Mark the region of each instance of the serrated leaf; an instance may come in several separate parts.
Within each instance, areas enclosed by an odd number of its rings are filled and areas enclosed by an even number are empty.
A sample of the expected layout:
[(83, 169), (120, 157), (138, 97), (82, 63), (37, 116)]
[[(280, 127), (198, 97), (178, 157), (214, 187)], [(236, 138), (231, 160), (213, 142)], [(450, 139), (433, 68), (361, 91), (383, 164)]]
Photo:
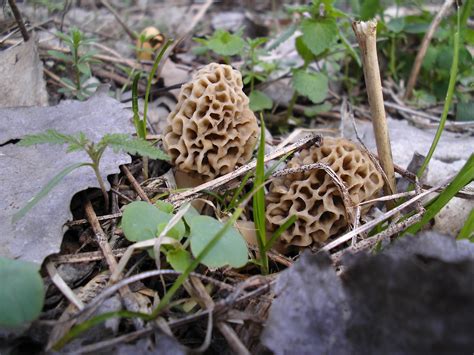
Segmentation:
[(21, 146), (29, 146), (37, 144), (60, 144), (58, 145), (67, 144), (77, 144), (77, 139), (72, 135), (63, 134), (55, 130), (50, 129), (42, 133), (37, 134), (27, 135), (22, 138), (18, 144)]
[(297, 28), (297, 24), (295, 23), (291, 25), (285, 30), (268, 46), (267, 51), (271, 51), (277, 48), (283, 43), (291, 37), (296, 30)]
[(311, 19), (302, 20), (301, 29), (303, 33), (303, 41), (305, 45), (309, 48), (314, 55), (318, 55), (327, 49), (329, 49), (336, 41), (338, 37), (338, 30), (335, 19), (319, 19), (315, 20)]
[(141, 156), (146, 156), (152, 159), (169, 160), (169, 157), (161, 150), (155, 147), (149, 142), (143, 139), (139, 138), (132, 138), (127, 135), (123, 134), (109, 134), (104, 136), (101, 142), (105, 143), (116, 151), (121, 150), (133, 155), (137, 154)]
[(250, 109), (253, 111), (259, 111), (267, 109), (271, 109), (273, 105), (271, 98), (261, 91), (257, 90), (255, 90), (250, 93), (249, 97), (250, 103)]
[[(248, 252), (246, 243), (240, 233), (235, 228), (230, 227), (219, 240), (216, 244), (201, 261), (205, 265), (210, 268), (218, 268), (228, 265), (236, 268), (244, 266), (248, 261)], [(191, 248), (192, 254), (196, 257), (206, 246), (213, 238), (225, 225), (214, 218), (207, 216), (198, 216), (191, 219), (190, 224), (190, 232)]]
[(322, 101), (326, 98), (328, 91), (328, 78), (324, 74), (320, 73), (309, 73), (303, 70), (296, 70), (293, 75), (293, 85), (296, 91), (300, 94), (307, 97), (314, 103), (318, 103)]
[(207, 46), (219, 55), (228, 56), (236, 55), (242, 52), (245, 44), (244, 40), (240, 36), (234, 35), (226, 31), (218, 30), (214, 34), (208, 41)]
[(182, 248), (177, 248), (171, 250), (167, 252), (166, 257), (167, 260), (174, 270), (181, 272), (183, 272), (191, 265), (192, 259), (190, 253), (186, 250)]
[(42, 279), (39, 273), (39, 265), (28, 262), (0, 257), (0, 279), (2, 283), (0, 290), (0, 327), (16, 327), (36, 319), (39, 315), (42, 309), (44, 301), (44, 287)]

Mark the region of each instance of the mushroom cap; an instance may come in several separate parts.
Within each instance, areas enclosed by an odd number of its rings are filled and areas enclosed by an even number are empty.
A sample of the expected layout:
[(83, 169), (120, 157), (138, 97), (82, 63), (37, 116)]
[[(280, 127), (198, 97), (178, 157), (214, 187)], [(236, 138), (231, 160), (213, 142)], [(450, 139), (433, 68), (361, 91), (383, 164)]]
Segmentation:
[(249, 161), (258, 137), (258, 125), (254, 114), (249, 108), (249, 99), (242, 90), (243, 85), (241, 74), (230, 66), (215, 63), (211, 63), (198, 71), (190, 82), (181, 87), (177, 105), (167, 118), (168, 125), (165, 130), (164, 137), (164, 146), (176, 167), (180, 170), (187, 173), (198, 174), (206, 180), (210, 180), (216, 177), (230, 172)]
[[(271, 184), (266, 199), (267, 206), (266, 211), (267, 225), (270, 231), (274, 231), (288, 220), (289, 216), (296, 215), (298, 220), (280, 236), (280, 248), (285, 249), (291, 246), (298, 247), (319, 246), (329, 238), (338, 234), (346, 229), (348, 225), (344, 203), (340, 190), (328, 174), (324, 170), (318, 169), (285, 176), (274, 180)], [(294, 156), (287, 165), (288, 169), (319, 162), (328, 165), (343, 181), (354, 204), (371, 199), (377, 196), (384, 183), (381, 175), (367, 154), (363, 152), (353, 143), (345, 139), (324, 138), (322, 146), (302, 150), (299, 155)], [(371, 206), (365, 206), (361, 210), (361, 214), (366, 213)]]

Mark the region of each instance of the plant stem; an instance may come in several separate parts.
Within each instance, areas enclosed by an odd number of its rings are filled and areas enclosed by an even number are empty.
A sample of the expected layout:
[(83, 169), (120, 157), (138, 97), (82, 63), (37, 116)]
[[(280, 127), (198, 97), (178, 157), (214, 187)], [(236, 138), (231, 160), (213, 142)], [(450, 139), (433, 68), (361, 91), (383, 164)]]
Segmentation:
[(91, 166), (94, 171), (95, 174), (101, 190), (104, 198), (105, 208), (107, 212), (109, 208), (109, 198), (107, 190), (103, 179), (100, 173), (99, 166), (98, 162), (94, 162)]
[[(164, 54), (173, 41), (169, 39), (165, 44), (158, 55), (155, 59), (152, 69), (149, 74), (145, 95), (143, 119), (141, 122), (142, 126), (139, 133), (141, 139), (146, 139), (147, 125), (147, 117), (149, 98), (152, 82), (156, 72), (159, 64)], [(143, 157), (143, 169), (144, 179), (147, 180), (148, 178), (148, 157)]]
[(8, 0), (8, 2), (18, 25), (23, 38), (26, 43), (28, 41), (30, 37), (22, 19), (21, 13), (20, 12), (16, 4), (15, 0)]
[(422, 43), (415, 59), (412, 69), (410, 73), (404, 98), (408, 100), (411, 96), (416, 83), (421, 66), (431, 41), (442, 19), (447, 12), (450, 8), (454, 1), (455, 0), (446, 0), (442, 6), (433, 20), (422, 41)]
[(79, 58), (79, 53), (78, 55), (79, 49), (79, 44), (74, 44), (72, 53), (73, 57), (73, 63), (75, 74), (76, 85), (76, 89), (78, 92), (78, 94), (81, 90), (80, 73), (78, 66)]
[(424, 161), (417, 174), (418, 178), (421, 178), (429, 163), (433, 155), (442, 133), (444, 128), (452, 101), (453, 96), (457, 77), (458, 66), (459, 56), (459, 43), (460, 21), (460, 16), (458, 10), (457, 23), (457, 30), (454, 36), (454, 45), (453, 52), (454, 50), (453, 60), (450, 71), (450, 77), (445, 101), (442, 115), (434, 138), (428, 153)]
[[(372, 116), (372, 120), (378, 153), (381, 165), (388, 179), (388, 185), (384, 184), (384, 191), (387, 196), (396, 192), (395, 177), (387, 122), (385, 112), (381, 81), (377, 55), (376, 38), (376, 32), (377, 20), (354, 22), (353, 21), (352, 26), (355, 33), (361, 50), (364, 74), (368, 98)], [(393, 201), (387, 201), (387, 208), (390, 209), (395, 205)]]
[(293, 116), (293, 109), (296, 102), (297, 97), (298, 95), (296, 91), (297, 90), (295, 90), (289, 103), (287, 110), (287, 119), (288, 119)]

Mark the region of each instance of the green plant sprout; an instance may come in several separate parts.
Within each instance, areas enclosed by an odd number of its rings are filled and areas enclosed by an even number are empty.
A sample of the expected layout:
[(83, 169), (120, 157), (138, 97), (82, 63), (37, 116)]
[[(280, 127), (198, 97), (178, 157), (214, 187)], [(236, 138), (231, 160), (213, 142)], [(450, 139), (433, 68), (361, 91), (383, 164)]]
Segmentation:
[[(151, 88), (151, 86), (160, 62), (164, 54), (170, 45), (172, 44), (173, 40), (169, 39), (162, 48), (160, 52), (156, 57), (153, 65), (148, 77), (147, 85), (145, 94), (144, 103), (143, 117), (141, 120), (138, 105), (138, 82), (140, 78), (141, 73), (136, 74), (133, 81), (132, 90), (132, 100), (133, 120), (135, 127), (137, 135), (140, 139), (146, 140), (147, 130), (147, 121), (148, 105)], [(143, 172), (145, 180), (148, 179), (148, 157), (144, 155), (143, 164)]]
[(126, 134), (105, 134), (98, 143), (91, 142), (82, 131), (75, 135), (63, 134), (54, 130), (48, 130), (44, 133), (29, 135), (25, 136), (18, 144), (21, 146), (29, 146), (37, 144), (52, 144), (61, 145), (68, 144), (67, 153), (81, 150), (86, 152), (91, 161), (87, 162), (78, 163), (68, 166), (59, 173), (35, 196), (28, 202), (29, 203), (14, 215), (13, 220), (15, 222), (21, 218), (56, 186), (66, 175), (83, 166), (88, 166), (93, 169), (103, 195), (106, 208), (108, 210), (109, 203), (109, 199), (105, 184), (100, 172), (100, 161), (106, 148), (109, 147), (116, 151), (124, 151), (130, 154), (136, 154), (150, 157), (154, 159), (169, 160), (168, 156), (158, 148), (154, 147), (151, 143), (139, 138), (133, 138)]
[[(94, 326), (107, 320), (114, 317), (129, 318), (140, 318), (146, 321), (151, 321), (157, 318), (166, 307), (168, 307), (173, 297), (189, 276), (198, 266), (214, 249), (218, 244), (226, 235), (233, 226), (243, 211), (243, 207), (239, 206), (225, 224), (221, 224), (216, 233), (212, 230), (206, 234), (212, 236), (208, 239), (206, 244), (195, 257), (187, 266), (180, 276), (176, 280), (171, 287), (162, 298), (151, 314), (124, 311), (112, 312), (108, 312), (92, 318), (80, 324), (76, 325), (53, 346), (53, 349), (58, 350), (73, 339)], [(200, 217), (207, 217), (205, 216), (197, 216)]]
[[(196, 257), (208, 243), (210, 237), (224, 225), (216, 219), (209, 216), (200, 216), (196, 210), (190, 209), (184, 215), (166, 234), (168, 238), (161, 243), (160, 251), (166, 255), (167, 260), (176, 271), (184, 271), (192, 260), (191, 254)], [(129, 241), (136, 242), (153, 239), (161, 235), (173, 217), (173, 205), (160, 201), (154, 205), (141, 201), (129, 203), (124, 209), (122, 221), (122, 226), (125, 236)], [(238, 231), (231, 227), (222, 238), (201, 262), (209, 268), (216, 268), (228, 265), (237, 268), (244, 266), (248, 261), (248, 251), (245, 241)], [(153, 257), (158, 257), (152, 253), (149, 254)], [(189, 245), (191, 253), (187, 251)]]
[(73, 80), (63, 76), (61, 79), (67, 86), (58, 90), (68, 96), (76, 97), (80, 100), (84, 100), (92, 94), (92, 90), (98, 85), (95, 83), (86, 83), (92, 76), (90, 65), (94, 63), (98, 63), (101, 62), (93, 58), (97, 51), (90, 50), (80, 54), (80, 52), (85, 46), (93, 42), (94, 40), (85, 38), (84, 34), (78, 28), (71, 28), (69, 35), (59, 32), (55, 34), (68, 46), (70, 53), (65, 53), (54, 50), (49, 50), (48, 53), (53, 57), (65, 62), (71, 66), (73, 73)]

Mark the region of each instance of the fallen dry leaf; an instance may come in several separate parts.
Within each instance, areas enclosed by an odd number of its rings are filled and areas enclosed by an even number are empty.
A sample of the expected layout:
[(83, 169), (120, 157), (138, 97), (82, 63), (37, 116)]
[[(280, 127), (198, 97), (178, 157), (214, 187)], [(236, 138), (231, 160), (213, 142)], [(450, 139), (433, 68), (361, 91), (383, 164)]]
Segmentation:
[[(20, 147), (13, 142), (25, 135), (38, 133), (51, 129), (70, 134), (82, 131), (93, 141), (98, 141), (105, 133), (130, 133), (134, 131), (129, 119), (131, 114), (118, 102), (107, 95), (107, 90), (103, 88), (86, 102), (66, 101), (54, 107), (47, 107), (0, 109), (0, 167), (1, 173), (0, 210), (0, 256), (15, 258), (40, 263), (49, 255), (58, 252), (65, 229), (63, 224), (71, 219), (70, 204), (73, 195), (90, 187), (99, 187), (91, 167), (81, 167), (65, 177), (53, 190), (19, 221), (14, 226), (11, 221), (14, 213), (24, 206), (34, 196), (57, 174), (66, 167), (75, 163), (90, 161), (85, 152), (66, 153), (66, 146), (49, 145), (45, 144), (28, 147)], [(116, 154), (107, 148), (101, 161), (101, 171), (104, 177), (119, 172), (119, 165), (128, 163), (132, 160), (128, 154)]]

